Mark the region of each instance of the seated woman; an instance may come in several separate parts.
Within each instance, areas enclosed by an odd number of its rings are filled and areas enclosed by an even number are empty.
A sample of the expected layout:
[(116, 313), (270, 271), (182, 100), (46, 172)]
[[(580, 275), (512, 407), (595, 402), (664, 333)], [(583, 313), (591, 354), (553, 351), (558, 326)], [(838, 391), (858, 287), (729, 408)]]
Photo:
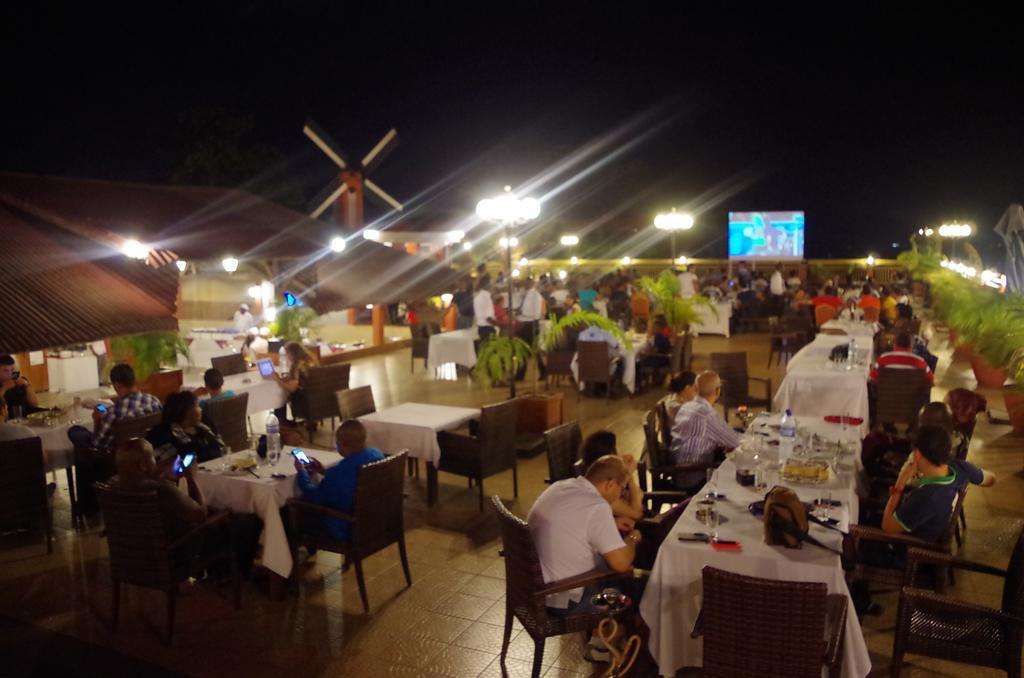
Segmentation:
[[(282, 377), (276, 370), (273, 374), (273, 378), (283, 390), (289, 394), (289, 402), (304, 404), (305, 393), (304, 389), (311, 368), (317, 366), (318, 362), (315, 356), (310, 353), (298, 342), (288, 342), (282, 349), (287, 367), (287, 373)], [(284, 422), (287, 418), (287, 406), (273, 410), (279, 421)]]
[(640, 349), (639, 356), (642, 366), (649, 369), (665, 369), (670, 367), (671, 361), (672, 343), (670, 337), (671, 331), (666, 332), (668, 326), (661, 315), (657, 317), (652, 326), (652, 334), (648, 338), (647, 343)]
[[(621, 497), (612, 504), (612, 509), (619, 531), (627, 533), (634, 529), (635, 521), (643, 516), (643, 494), (639, 487), (636, 474), (637, 462), (633, 455), (626, 454), (621, 456), (628, 472), (628, 481)], [(617, 455), (615, 434), (606, 430), (600, 430), (587, 437), (582, 444), (580, 455), (584, 472), (599, 458), (606, 455)]]
[(664, 397), (661, 402), (665, 407), (669, 427), (680, 407), (685, 403), (695, 398), (697, 394), (695, 384), (697, 375), (691, 371), (683, 371), (672, 378), (669, 384), (670, 395)]
[(162, 410), (162, 421), (147, 432), (146, 438), (156, 451), (158, 457), (165, 456), (172, 450), (177, 454), (195, 453), (199, 463), (222, 456), (225, 452), (226, 446), (222, 439), (205, 424), (201, 420), (202, 415), (197, 396), (192, 391), (181, 391), (170, 395)]

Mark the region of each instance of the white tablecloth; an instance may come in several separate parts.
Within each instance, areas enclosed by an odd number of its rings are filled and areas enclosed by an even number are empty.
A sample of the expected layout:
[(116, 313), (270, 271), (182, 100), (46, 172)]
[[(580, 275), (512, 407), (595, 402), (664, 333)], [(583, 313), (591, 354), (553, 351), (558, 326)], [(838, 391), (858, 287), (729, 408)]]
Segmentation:
[[(56, 426), (29, 426), (30, 430), (40, 438), (43, 449), (53, 470), (68, 468), (73, 464), (73, 446), (66, 433), (71, 425), (71, 421), (66, 421)], [(72, 417), (79, 424), (90, 430), (94, 429), (90, 410), (82, 408), (73, 413)]]
[[(775, 409), (780, 412), (789, 409), (796, 415), (810, 416), (845, 415), (859, 417), (864, 421), (859, 427), (862, 438), (869, 432), (869, 408), (867, 383), (870, 369), (870, 360), (865, 360), (852, 370), (833, 365), (822, 349), (832, 350), (827, 344), (838, 337), (820, 335), (813, 342), (799, 352), (787, 367), (787, 373), (774, 398)], [(838, 343), (846, 343), (849, 337), (839, 337)]]
[(49, 392), (60, 392), (69, 393), (99, 388), (98, 375), (98, 362), (96, 356), (91, 354), (65, 358), (51, 356), (47, 357), (48, 387)]
[(717, 316), (709, 307), (703, 306), (698, 306), (697, 310), (700, 320), (695, 324), (694, 329), (697, 334), (709, 334), (730, 336), (729, 323), (732, 313), (733, 307), (731, 302), (726, 301), (713, 303), (713, 307), (717, 312)]
[(187, 337), (191, 340), (189, 344), (189, 354), (188, 358), (178, 355), (178, 366), (185, 367), (190, 364), (198, 368), (207, 369), (212, 367), (211, 359), (240, 352), (242, 342), (230, 334), (210, 333), (192, 333)]
[(387, 454), (394, 454), (404, 449), (409, 449), (409, 456), (420, 459), (437, 466), (441, 453), (437, 440), (437, 432), (456, 429), (471, 420), (480, 416), (480, 409), (414, 403), (406, 403), (360, 417), (367, 432), (367, 446), (377, 448)]
[(864, 364), (869, 364), (873, 359), (873, 342), (859, 337), (852, 337), (848, 335), (836, 335), (818, 334), (814, 340), (802, 348), (787, 362), (786, 370), (797, 369), (805, 365), (821, 366), (823, 361), (827, 361), (834, 347), (848, 344), (852, 338), (857, 342), (858, 361)]
[(861, 321), (834, 319), (824, 323), (821, 327), (822, 330), (837, 330), (855, 338), (859, 343), (864, 342), (868, 343), (872, 342), (874, 336), (881, 327), (879, 323), (869, 323)]
[(476, 328), (466, 328), (432, 335), (429, 340), (427, 367), (431, 374), (435, 374), (437, 369), (447, 364), (452, 363), (469, 367), (475, 366), (477, 358), (474, 342), (478, 337), (478, 332)]
[[(272, 379), (263, 379), (257, 370), (240, 374), (225, 376), (223, 390), (233, 390), (235, 394), (248, 393), (247, 414), (254, 414), (271, 410), (284, 406), (288, 400), (288, 393), (283, 389)], [(191, 390), (204, 385), (201, 381), (191, 381), (183, 387)]]
[[(264, 526), (261, 540), (263, 547), (262, 563), (265, 567), (282, 577), (290, 576), (292, 568), (292, 557), (280, 512), (287, 499), (297, 495), (293, 458), (290, 454), (292, 447), (285, 447), (277, 466), (266, 464), (253, 469), (261, 478), (257, 478), (247, 472), (234, 472), (223, 469), (229, 457), (212, 460), (199, 465), (195, 478), (208, 504), (238, 512), (254, 513), (262, 519)], [(309, 456), (317, 458), (326, 468), (341, 461), (337, 452), (317, 449), (303, 448)], [(275, 479), (270, 475), (275, 472), (284, 474), (287, 478)]]
[[(702, 602), (702, 568), (707, 565), (739, 574), (778, 580), (826, 583), (829, 592), (849, 595), (838, 555), (809, 544), (798, 550), (766, 545), (763, 540), (763, 523), (748, 512), (747, 504), (761, 497), (735, 483), (733, 465), (725, 461), (716, 474), (715, 487), (728, 498), (717, 502), (723, 521), (717, 531), (722, 538), (739, 540), (743, 551), (716, 551), (709, 544), (678, 541), (677, 534), (684, 532), (705, 532), (709, 529), (696, 519), (696, 503), (691, 503), (661, 546), (640, 606), (640, 613), (650, 629), (649, 651), (659, 666), (660, 675), (673, 675), (683, 666), (700, 666), (702, 662), (702, 641), (690, 635)], [(871, 671), (871, 661), (856, 614), (850, 600), (846, 621), (843, 669), (842, 676), (861, 678)], [(840, 548), (841, 534), (812, 523), (812, 534), (822, 542), (836, 548)], [(801, 498), (812, 501), (820, 490), (794, 487)]]

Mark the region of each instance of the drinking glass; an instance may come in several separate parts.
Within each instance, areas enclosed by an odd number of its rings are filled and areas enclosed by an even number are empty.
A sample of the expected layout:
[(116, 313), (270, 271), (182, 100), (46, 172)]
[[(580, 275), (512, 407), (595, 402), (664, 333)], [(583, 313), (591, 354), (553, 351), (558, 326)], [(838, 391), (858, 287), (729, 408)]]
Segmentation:
[(815, 503), (815, 513), (819, 519), (827, 521), (831, 518), (832, 500), (831, 490), (821, 490), (820, 496)]
[(705, 495), (714, 498), (716, 495), (714, 481), (714, 477), (715, 469), (711, 468), (706, 470), (706, 482)]
[(22, 406), (18, 405), (14, 405), (10, 407), (10, 417), (12, 421), (20, 421), (22, 418), (23, 410)]
[(712, 540), (718, 540), (718, 527), (720, 523), (720, 516), (719, 507), (716, 502), (711, 508), (708, 514), (707, 526)]

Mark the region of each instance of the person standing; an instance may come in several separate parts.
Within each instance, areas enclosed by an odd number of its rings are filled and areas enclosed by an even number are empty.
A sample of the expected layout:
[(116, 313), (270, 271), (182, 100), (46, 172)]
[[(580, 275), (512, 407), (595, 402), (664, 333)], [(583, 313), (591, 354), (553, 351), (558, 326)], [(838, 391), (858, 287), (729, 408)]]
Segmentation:
[(251, 313), (248, 305), (244, 303), (239, 306), (233, 317), (233, 325), (238, 334), (245, 334), (253, 327), (257, 325), (254, 317)]
[(524, 282), (524, 294), (522, 303), (519, 310), (519, 328), (518, 335), (526, 342), (531, 345), (537, 332), (539, 321), (543, 318), (544, 302), (531, 277)]
[(681, 272), (676, 276), (679, 283), (680, 295), (684, 299), (693, 297), (699, 293), (699, 281), (696, 275), (687, 268), (683, 268)]
[(777, 263), (769, 281), (769, 291), (771, 295), (771, 307), (774, 315), (781, 315), (785, 305), (785, 299), (786, 287), (782, 272), (782, 265)]
[(490, 284), (490, 275), (484, 274), (478, 279), (477, 290), (473, 298), (474, 321), (478, 329), (478, 336), (482, 339), (486, 339), (495, 334), (499, 324), (496, 318), (494, 303), (489, 290)]
[(460, 282), (459, 287), (453, 296), (452, 303), (456, 308), (457, 312), (457, 329), (465, 329), (473, 327), (474, 314), (474, 310), (473, 306), (474, 298), (471, 279), (467, 278)]

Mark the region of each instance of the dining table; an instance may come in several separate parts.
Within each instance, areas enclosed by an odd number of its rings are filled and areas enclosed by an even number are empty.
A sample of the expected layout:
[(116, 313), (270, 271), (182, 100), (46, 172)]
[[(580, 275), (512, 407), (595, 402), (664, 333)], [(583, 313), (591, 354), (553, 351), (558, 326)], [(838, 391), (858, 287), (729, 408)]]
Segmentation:
[[(223, 391), (233, 391), (236, 395), (248, 392), (247, 415), (251, 415), (283, 407), (288, 401), (288, 393), (272, 378), (264, 379), (257, 370), (252, 370), (242, 373), (224, 376)], [(183, 388), (193, 390), (203, 386), (202, 381), (193, 379), (185, 383)]]
[(367, 446), (377, 448), (390, 456), (406, 449), (410, 458), (421, 459), (427, 463), (428, 505), (436, 503), (438, 493), (437, 471), (442, 453), (436, 437), (438, 432), (458, 429), (480, 416), (480, 409), (433, 404), (408, 402), (359, 417), (367, 433)]
[[(819, 446), (809, 442), (807, 454), (820, 452), (833, 457), (829, 480), (817, 485), (790, 481), (780, 474), (776, 445), (757, 444), (757, 439), (777, 441), (778, 435), (769, 416), (752, 423), (739, 452), (735, 452), (715, 470), (710, 482), (695, 495), (700, 498), (712, 493), (717, 525), (712, 527), (698, 517), (699, 501), (690, 502), (660, 548), (638, 610), (650, 630), (648, 647), (661, 675), (671, 676), (684, 667), (699, 667), (702, 663), (702, 640), (691, 636), (702, 602), (702, 571), (705, 565), (748, 576), (786, 581), (825, 583), (829, 592), (850, 596), (839, 556), (844, 532), (857, 515), (858, 505), (855, 478), (859, 445), (832, 446), (831, 440), (857, 443), (856, 433), (835, 423), (808, 421), (807, 425), (825, 436)], [(838, 505), (811, 509), (822, 512), (818, 517), (836, 524), (829, 526), (811, 522), (810, 532), (823, 546), (808, 544), (796, 549), (764, 543), (764, 525), (755, 503), (764, 498), (766, 488), (777, 484), (791, 488), (804, 503), (825, 498)], [(842, 676), (861, 678), (871, 671), (871, 661), (857, 615), (850, 598), (844, 631)], [(759, 489), (739, 484), (736, 475), (737, 465), (748, 466), (752, 458), (740, 459), (754, 448), (764, 457), (757, 460), (768, 474), (766, 487)], [(739, 542), (739, 550), (716, 550), (710, 543), (679, 540), (684, 533), (704, 533)]]
[(704, 334), (719, 335), (730, 337), (730, 321), (733, 311), (733, 305), (731, 301), (712, 302), (711, 306), (699, 305), (695, 309), (699, 319), (692, 326), (696, 335)]
[(871, 343), (876, 333), (881, 329), (881, 325), (877, 322), (867, 322), (859, 320), (834, 318), (821, 325), (821, 331), (828, 331), (845, 334), (849, 337), (853, 337), (859, 342)]
[(475, 343), (478, 339), (478, 329), (474, 327), (434, 334), (429, 337), (428, 346), (427, 366), (428, 372), (436, 378), (449, 379), (455, 378), (454, 366), (459, 365), (470, 368), (476, 365), (477, 356)]

